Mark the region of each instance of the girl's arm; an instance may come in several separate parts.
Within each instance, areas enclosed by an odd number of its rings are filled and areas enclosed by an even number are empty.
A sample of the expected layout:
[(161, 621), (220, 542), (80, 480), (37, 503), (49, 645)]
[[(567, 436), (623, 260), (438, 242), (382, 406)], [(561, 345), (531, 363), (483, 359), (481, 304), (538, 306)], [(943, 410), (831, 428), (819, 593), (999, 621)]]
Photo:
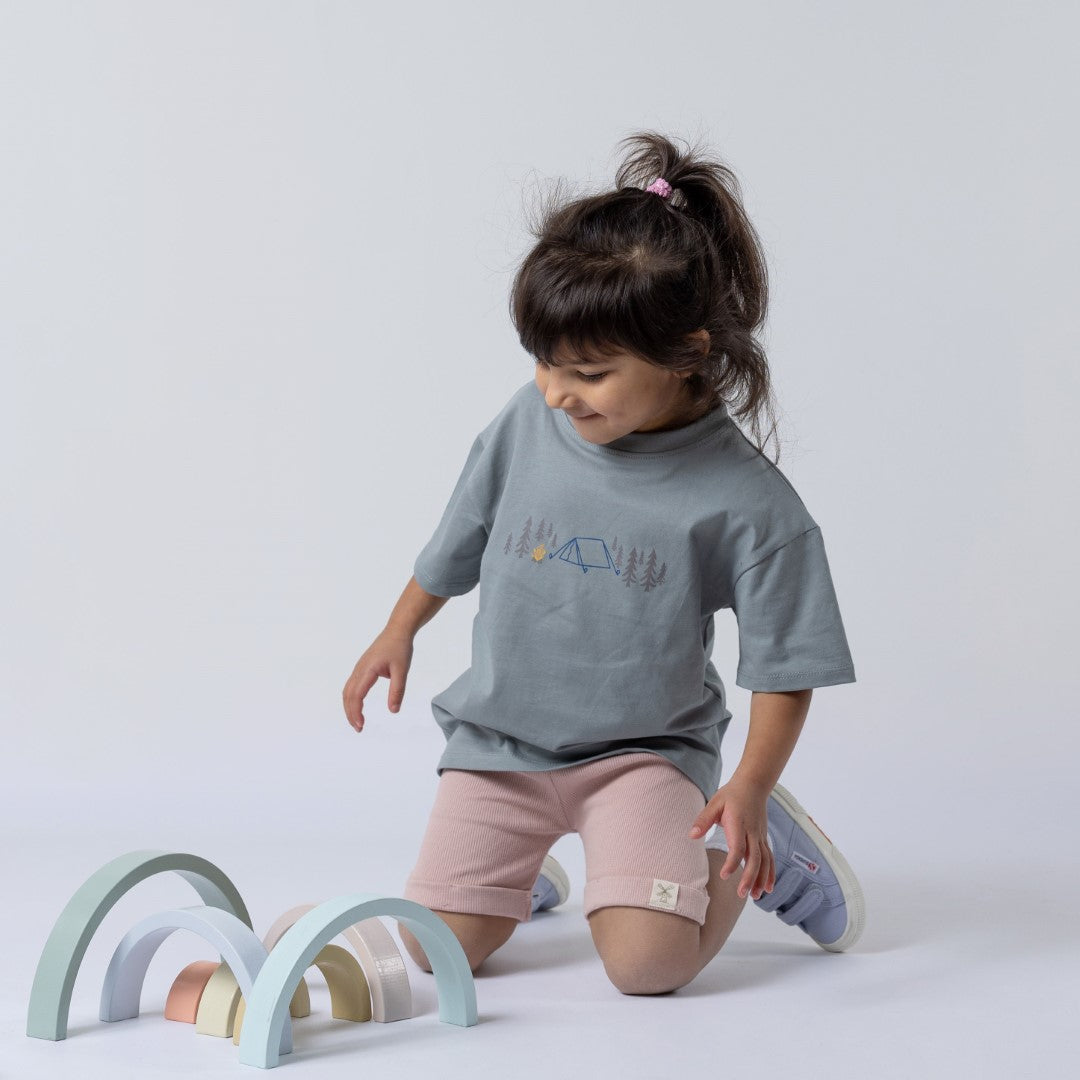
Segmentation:
[(726, 879), (738, 869), (741, 860), (746, 864), (738, 889), (740, 897), (750, 892), (756, 900), (763, 891), (771, 891), (775, 883), (775, 866), (767, 838), (767, 800), (790, 757), (799, 736), (810, 705), (813, 689), (794, 691), (752, 693), (749, 730), (742, 758), (727, 784), (720, 788), (695, 820), (689, 834), (692, 839), (701, 836), (716, 822), (723, 828), (729, 850), (720, 875)]
[(413, 638), (419, 629), (430, 620), (445, 604), (449, 598), (428, 593), (419, 586), (415, 577), (411, 577), (391, 614), (385, 631), (401, 634)]
[(812, 689), (782, 692), (752, 692), (748, 735), (740, 762), (732, 776), (732, 781), (738, 777), (765, 791), (766, 798), (778, 780), (791, 755), (805, 721), (813, 693)]
[(362, 731), (364, 724), (363, 707), (364, 699), (379, 677), (389, 678), (388, 709), (395, 713), (399, 711), (404, 695), (406, 679), (413, 655), (413, 640), (417, 631), (441, 609), (449, 598), (428, 593), (419, 586), (415, 577), (411, 577), (391, 614), (386, 626), (356, 664), (343, 690), (343, 705), (348, 722), (357, 732)]

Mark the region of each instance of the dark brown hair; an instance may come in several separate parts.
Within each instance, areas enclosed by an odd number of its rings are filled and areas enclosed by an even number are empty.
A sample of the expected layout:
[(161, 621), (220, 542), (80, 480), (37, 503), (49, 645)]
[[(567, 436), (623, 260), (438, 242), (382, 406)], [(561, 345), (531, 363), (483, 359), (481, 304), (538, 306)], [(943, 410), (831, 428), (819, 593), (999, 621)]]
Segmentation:
[[(541, 203), (538, 215), (528, 215), (528, 230), (537, 241), (516, 272), (510, 292), (510, 315), (522, 345), (539, 363), (555, 364), (560, 346), (581, 360), (622, 350), (663, 368), (692, 373), (684, 381), (688, 410), (697, 416), (724, 402), (734, 420), (746, 423), (759, 453), (775, 435), (776, 425), (768, 361), (755, 333), (765, 320), (768, 287), (766, 264), (760, 241), (742, 206), (740, 188), (734, 173), (721, 161), (704, 156), (695, 145), (682, 152), (663, 134), (644, 130), (621, 140), (630, 150), (617, 171), (614, 190), (566, 199), (558, 184)], [(674, 189), (666, 199), (644, 189), (660, 176)], [(691, 335), (703, 328), (709, 332), (709, 345)]]

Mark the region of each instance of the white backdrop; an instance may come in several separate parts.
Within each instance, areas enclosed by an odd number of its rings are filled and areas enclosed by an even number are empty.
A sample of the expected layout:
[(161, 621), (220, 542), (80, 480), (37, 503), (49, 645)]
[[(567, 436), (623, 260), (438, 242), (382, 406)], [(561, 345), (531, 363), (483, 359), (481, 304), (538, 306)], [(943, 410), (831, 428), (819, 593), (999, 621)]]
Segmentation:
[[(1035, 903), (1063, 903), (1078, 883), (1069, 814), (1078, 737), (1077, 612), (1077, 289), (1076, 12), (1067, 4), (655, 3), (384, 5), (337, 2), (21, 2), (0, 4), (0, 436), (4, 863), (32, 884), (36, 902), (8, 913), (26, 925), (5, 1027), (31, 1071), (51, 1060), (20, 1034), (35, 956), (66, 896), (104, 860), (135, 847), (190, 849), (260, 883), (248, 906), (266, 921), (311, 895), (402, 887), (427, 814), (441, 740), (428, 701), (465, 666), (476, 593), (453, 600), (420, 634), (402, 713), (390, 716), (383, 681), (371, 692), (362, 736), (346, 725), (339, 693), (356, 659), (383, 625), (443, 507), (474, 435), (533, 372), (507, 317), (508, 282), (528, 246), (522, 207), (560, 175), (586, 191), (612, 183), (619, 138), (646, 127), (705, 143), (734, 168), (767, 252), (773, 290), (766, 336), (781, 411), (782, 467), (823, 529), (859, 682), (820, 690), (785, 778), (865, 877), (872, 915), (867, 944), (889, 958), (971, 918), (985, 927), (984, 960), (1021, 927), (1045, 936), (1016, 959), (1076, 957), (1076, 930)], [(719, 617), (715, 661), (730, 690), (729, 769), (744, 737), (749, 694), (735, 687), (735, 621)], [(938, 1034), (943, 1045), (975, 1045), (976, 1021)], [(1039, 1045), (1053, 1054), (1058, 1013), (1042, 1009)], [(1037, 976), (1075, 997), (1075, 978), (1056, 967)], [(568, 947), (599, 972), (581, 922)], [(581, 884), (579, 852), (569, 837), (557, 846)], [(93, 1027), (94, 986), (75, 1001)], [(987, 1069), (1009, 1060), (988, 1048)]]

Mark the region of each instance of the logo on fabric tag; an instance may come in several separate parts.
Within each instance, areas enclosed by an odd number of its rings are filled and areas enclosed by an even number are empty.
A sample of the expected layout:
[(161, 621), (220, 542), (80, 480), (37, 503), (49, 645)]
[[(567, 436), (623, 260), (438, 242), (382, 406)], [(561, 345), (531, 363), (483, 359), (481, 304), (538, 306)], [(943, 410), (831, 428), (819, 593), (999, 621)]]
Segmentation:
[(816, 875), (820, 865), (816, 862), (807, 858), (796, 851), (792, 851), (792, 858), (811, 873)]
[(677, 904), (679, 884), (659, 879), (654, 879), (652, 892), (649, 902), (650, 906), (671, 910), (675, 908)]

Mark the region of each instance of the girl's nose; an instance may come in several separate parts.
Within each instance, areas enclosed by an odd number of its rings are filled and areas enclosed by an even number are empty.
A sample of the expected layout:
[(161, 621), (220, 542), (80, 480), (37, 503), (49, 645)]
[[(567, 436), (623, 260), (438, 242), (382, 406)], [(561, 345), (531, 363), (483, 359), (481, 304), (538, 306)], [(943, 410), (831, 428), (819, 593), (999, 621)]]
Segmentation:
[(568, 409), (573, 407), (576, 400), (571, 392), (566, 387), (565, 382), (550, 370), (546, 374), (547, 381), (544, 393), (546, 404), (553, 409)]

